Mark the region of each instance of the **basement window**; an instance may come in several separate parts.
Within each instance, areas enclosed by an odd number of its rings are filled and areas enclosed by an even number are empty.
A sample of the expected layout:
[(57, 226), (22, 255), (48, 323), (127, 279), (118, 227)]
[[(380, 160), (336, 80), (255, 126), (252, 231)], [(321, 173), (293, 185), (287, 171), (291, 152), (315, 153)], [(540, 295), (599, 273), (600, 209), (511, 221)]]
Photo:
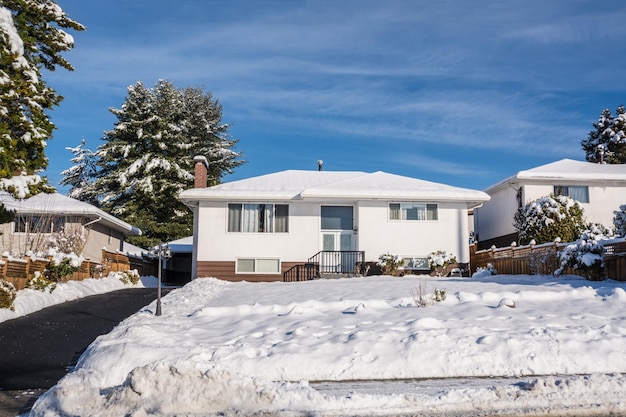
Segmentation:
[(280, 259), (274, 258), (238, 258), (236, 261), (236, 273), (247, 273), (270, 274), (276, 274), (281, 272)]

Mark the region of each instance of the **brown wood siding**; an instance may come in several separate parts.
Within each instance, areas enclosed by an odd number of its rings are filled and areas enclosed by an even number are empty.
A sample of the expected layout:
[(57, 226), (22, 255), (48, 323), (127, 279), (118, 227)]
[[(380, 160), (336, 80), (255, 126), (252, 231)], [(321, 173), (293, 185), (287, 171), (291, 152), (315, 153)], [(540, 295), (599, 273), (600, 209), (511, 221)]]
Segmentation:
[(237, 274), (235, 271), (235, 262), (231, 261), (200, 261), (197, 265), (197, 277), (213, 277), (224, 280), (229, 281), (267, 282), (278, 281), (283, 281), (283, 273), (295, 265), (304, 262), (281, 262), (281, 274)]

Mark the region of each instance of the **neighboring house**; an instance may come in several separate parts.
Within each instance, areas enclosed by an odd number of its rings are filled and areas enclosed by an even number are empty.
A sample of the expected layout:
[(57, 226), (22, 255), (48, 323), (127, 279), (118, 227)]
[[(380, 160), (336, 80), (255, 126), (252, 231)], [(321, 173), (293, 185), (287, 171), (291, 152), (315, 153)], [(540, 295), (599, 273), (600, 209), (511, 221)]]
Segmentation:
[(15, 210), (16, 214), (13, 222), (0, 225), (0, 252), (8, 252), (14, 255), (22, 255), (30, 251), (34, 253), (43, 252), (47, 249), (47, 243), (50, 239), (65, 240), (61, 245), (72, 246), (72, 239), (76, 240), (73, 236), (80, 236), (84, 242), (82, 249), (82, 257), (97, 262), (102, 262), (102, 249), (113, 252), (122, 251), (125, 237), (141, 235), (141, 230), (87, 203), (56, 193), (48, 194), (42, 193), (23, 200), (18, 200), (5, 192), (0, 192), (0, 200), (7, 209)]
[(613, 223), (614, 211), (618, 210), (621, 204), (626, 204), (626, 165), (601, 164), (565, 159), (520, 172), (484, 190), (492, 198), (474, 211), (474, 226), (479, 249), (487, 249), (493, 245), (497, 247), (508, 246), (513, 242), (518, 240), (514, 224), (514, 216), (517, 210), (528, 203), (551, 194), (568, 196), (580, 203), (587, 223), (599, 223), (610, 228)]
[[(206, 159), (196, 157), (196, 188), (183, 191), (179, 198), (194, 211), (194, 233), (192, 277), (212, 276), (227, 280), (266, 281), (281, 280), (284, 273), (297, 265), (302, 265), (319, 252), (333, 253), (338, 268), (345, 269), (343, 263), (355, 261), (349, 255), (355, 252), (364, 253), (366, 262), (376, 262), (381, 254), (390, 252), (411, 260), (423, 267), (429, 253), (438, 250), (453, 252), (461, 263), (469, 262), (468, 210), (490, 199), (485, 193), (381, 172), (374, 173), (289, 170), (205, 188), (206, 184)], [(352, 273), (356, 268), (353, 263), (347, 266)]]

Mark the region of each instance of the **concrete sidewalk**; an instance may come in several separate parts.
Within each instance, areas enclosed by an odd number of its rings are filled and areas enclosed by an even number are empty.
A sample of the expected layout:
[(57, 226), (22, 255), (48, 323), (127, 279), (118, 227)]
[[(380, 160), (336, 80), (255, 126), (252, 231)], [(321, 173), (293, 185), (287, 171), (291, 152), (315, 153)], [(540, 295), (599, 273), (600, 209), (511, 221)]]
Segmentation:
[(84, 350), (100, 335), (108, 333), (120, 322), (156, 299), (158, 291), (154, 288), (132, 288), (87, 297), (53, 306), (26, 316), (0, 323), (0, 417), (8, 416), (13, 417), (28, 410), (34, 401), (40, 394), (54, 385), (73, 367)]

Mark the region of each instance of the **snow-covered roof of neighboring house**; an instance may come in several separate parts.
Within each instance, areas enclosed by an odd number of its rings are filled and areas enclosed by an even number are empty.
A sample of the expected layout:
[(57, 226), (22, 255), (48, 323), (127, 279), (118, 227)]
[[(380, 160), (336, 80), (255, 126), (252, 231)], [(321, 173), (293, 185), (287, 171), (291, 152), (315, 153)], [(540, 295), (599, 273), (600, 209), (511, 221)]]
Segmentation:
[(122, 232), (126, 235), (141, 235), (141, 230), (111, 215), (92, 205), (58, 193), (50, 193), (52, 194), (41, 193), (27, 199), (21, 200), (16, 199), (10, 194), (6, 192), (0, 192), (0, 200), (7, 209), (14, 210), (18, 213), (23, 214), (36, 214), (49, 213), (57, 215), (72, 215), (89, 217), (99, 221), (114, 229)]
[(170, 249), (172, 253), (191, 253), (193, 246), (193, 236), (189, 236), (183, 238), (171, 241), (166, 243), (166, 246)]
[(580, 161), (568, 159), (563, 159), (558, 161), (530, 169), (521, 171), (485, 189), (485, 192), (489, 193), (496, 190), (504, 185), (521, 180), (552, 180), (575, 181), (585, 181), (589, 182), (598, 181), (626, 181), (626, 164), (603, 164)]
[(445, 201), (466, 202), (470, 208), (489, 200), (489, 196), (481, 191), (456, 187), (378, 171), (373, 173), (358, 172), (309, 171), (299, 170), (289, 170), (222, 184), (206, 188), (196, 188), (183, 191), (179, 197), (188, 204), (204, 200), (338, 200), (346, 199), (353, 200), (368, 200), (372, 199), (406, 201)]

